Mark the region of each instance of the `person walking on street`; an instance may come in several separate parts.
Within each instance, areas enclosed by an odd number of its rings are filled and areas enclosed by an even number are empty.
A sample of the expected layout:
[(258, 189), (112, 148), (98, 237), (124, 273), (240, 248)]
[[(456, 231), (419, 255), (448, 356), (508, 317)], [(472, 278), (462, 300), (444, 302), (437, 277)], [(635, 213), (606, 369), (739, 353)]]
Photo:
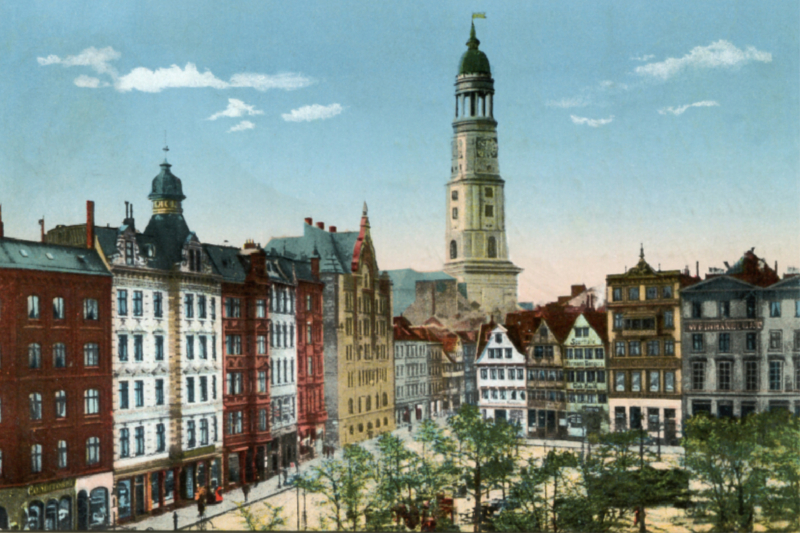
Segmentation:
[(176, 511), (174, 511), (172, 516), (173, 520), (174, 530), (177, 531), (178, 531), (178, 515)]
[(205, 505), (206, 507), (205, 498), (200, 496), (197, 500), (198, 518), (202, 519), (204, 515), (205, 511)]
[(250, 486), (247, 484), (242, 485), (242, 490), (244, 497), (245, 502), (247, 502), (249, 497), (250, 490)]

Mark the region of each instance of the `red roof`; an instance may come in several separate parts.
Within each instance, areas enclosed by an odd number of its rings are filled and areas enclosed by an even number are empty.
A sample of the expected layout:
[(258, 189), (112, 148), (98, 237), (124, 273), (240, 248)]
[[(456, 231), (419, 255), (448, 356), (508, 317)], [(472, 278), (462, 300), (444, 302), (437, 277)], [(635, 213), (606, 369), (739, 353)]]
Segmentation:
[(608, 343), (607, 326), (607, 315), (605, 312), (593, 311), (584, 311), (583, 315), (587, 321), (604, 343)]

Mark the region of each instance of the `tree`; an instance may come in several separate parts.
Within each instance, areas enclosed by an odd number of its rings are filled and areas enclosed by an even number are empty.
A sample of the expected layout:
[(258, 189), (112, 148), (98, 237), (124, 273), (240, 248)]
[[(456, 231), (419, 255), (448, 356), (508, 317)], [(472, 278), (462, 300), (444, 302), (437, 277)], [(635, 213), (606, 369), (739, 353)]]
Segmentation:
[(399, 519), (402, 510), (409, 508), (414, 500), (415, 495), (414, 490), (418, 485), (419, 456), (408, 448), (399, 437), (392, 433), (385, 433), (378, 438), (378, 446), (380, 457), (375, 464), (377, 476), (374, 504), (371, 508), (367, 522), (367, 530), (389, 530), (394, 528), (391, 519), (393, 514)]
[(283, 507), (281, 506), (275, 507), (266, 502), (262, 503), (266, 510), (266, 514), (262, 517), (257, 516), (249, 506), (244, 506), (242, 502), (237, 502), (237, 512), (245, 523), (245, 530), (250, 531), (274, 531), (286, 524), (286, 520), (282, 517)]
[(517, 428), (504, 421), (495, 421), (483, 419), (477, 407), (466, 404), (447, 422), (455, 438), (459, 443), (459, 448), (456, 455), (459, 468), (467, 482), (467, 488), (472, 491), (475, 498), (474, 515), (474, 532), (480, 532), (482, 520), (482, 492), (487, 483), (491, 484), (492, 478), (491, 472), (487, 471), (487, 465), (492, 461), (507, 455), (515, 448)]
[(456, 452), (456, 445), (453, 439), (446, 434), (443, 428), (430, 419), (425, 419), (413, 437), (415, 441), (422, 444), (422, 452), (419, 458), (419, 466), (417, 472), (417, 492), (420, 500), (435, 500), (437, 495), (441, 493), (444, 489), (453, 485), (457, 477), (453, 457)]
[(751, 532), (754, 528), (756, 507), (766, 501), (768, 472), (764, 467), (761, 451), (762, 446), (768, 443), (767, 434), (767, 417), (756, 415), (740, 420), (710, 417), (702, 413), (693, 416), (685, 425), (683, 444), (685, 451), (685, 465), (702, 488), (695, 491), (695, 502), (699, 509), (711, 513), (715, 530), (722, 531)]

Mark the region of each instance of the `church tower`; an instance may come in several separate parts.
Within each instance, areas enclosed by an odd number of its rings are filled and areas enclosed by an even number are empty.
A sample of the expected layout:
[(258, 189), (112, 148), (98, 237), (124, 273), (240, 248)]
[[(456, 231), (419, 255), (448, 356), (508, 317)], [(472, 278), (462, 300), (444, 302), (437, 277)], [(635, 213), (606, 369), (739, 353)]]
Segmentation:
[(478, 49), (480, 42), (476, 37), (473, 23), (467, 45), (468, 49), (461, 58), (456, 83), (455, 115), (453, 127), (451, 178), (447, 186), (446, 260), (444, 271), (466, 284), (468, 299), (479, 303), (485, 312), (515, 310), (517, 301), (517, 276), (522, 270), (509, 261), (505, 228), (504, 183), (499, 174), (497, 130), (493, 114), (494, 89), (488, 57)]

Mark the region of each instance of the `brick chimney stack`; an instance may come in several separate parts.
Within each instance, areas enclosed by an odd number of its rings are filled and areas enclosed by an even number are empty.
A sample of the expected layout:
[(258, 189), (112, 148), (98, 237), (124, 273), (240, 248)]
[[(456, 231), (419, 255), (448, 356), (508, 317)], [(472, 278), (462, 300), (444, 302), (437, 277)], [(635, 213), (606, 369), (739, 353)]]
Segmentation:
[(329, 232), (332, 233), (336, 233), (337, 231), (337, 227), (335, 226), (329, 226)]
[(86, 204), (87, 215), (86, 224), (86, 247), (92, 250), (94, 242), (94, 201), (88, 200)]
[(325, 226), (324, 222), (317, 222), (317, 227), (322, 230), (326, 229), (325, 228)]
[(313, 225), (313, 220), (311, 217), (307, 217), (304, 219), (306, 224), (310, 226)]

